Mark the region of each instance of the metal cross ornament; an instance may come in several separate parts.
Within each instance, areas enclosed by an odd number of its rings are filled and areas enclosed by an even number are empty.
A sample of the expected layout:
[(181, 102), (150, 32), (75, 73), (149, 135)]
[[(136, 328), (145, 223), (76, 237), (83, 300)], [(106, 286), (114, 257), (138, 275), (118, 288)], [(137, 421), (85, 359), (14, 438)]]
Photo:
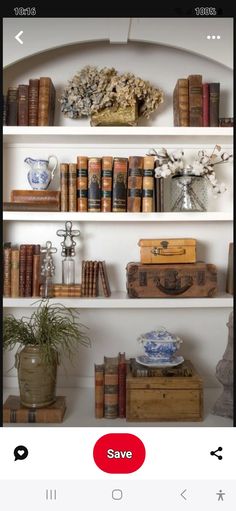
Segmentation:
[(45, 247), (41, 247), (41, 248), (40, 252), (44, 255), (43, 260), (41, 267), (41, 275), (44, 276), (53, 276), (54, 274), (55, 266), (54, 266), (52, 254), (56, 253), (57, 252), (57, 248), (56, 247), (52, 247), (52, 245), (51, 241), (47, 241)]
[(63, 230), (64, 229), (57, 230), (56, 234), (60, 237), (64, 238), (62, 242), (61, 241), (62, 251), (61, 255), (65, 257), (68, 250), (69, 250), (71, 256), (75, 256), (75, 250), (76, 242), (74, 241), (74, 237), (76, 237), (80, 236), (80, 230), (72, 230), (72, 223), (71, 221), (67, 221), (66, 223), (65, 221), (65, 229)]

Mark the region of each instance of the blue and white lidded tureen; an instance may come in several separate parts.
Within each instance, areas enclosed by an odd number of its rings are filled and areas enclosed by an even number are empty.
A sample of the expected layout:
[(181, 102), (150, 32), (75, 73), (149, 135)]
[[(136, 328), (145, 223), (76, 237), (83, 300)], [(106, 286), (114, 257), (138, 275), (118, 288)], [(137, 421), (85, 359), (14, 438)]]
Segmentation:
[(138, 342), (142, 344), (144, 349), (145, 355), (149, 357), (150, 360), (166, 361), (170, 361), (173, 357), (183, 341), (177, 336), (169, 332), (163, 327), (159, 330), (155, 330), (142, 334), (138, 338)]

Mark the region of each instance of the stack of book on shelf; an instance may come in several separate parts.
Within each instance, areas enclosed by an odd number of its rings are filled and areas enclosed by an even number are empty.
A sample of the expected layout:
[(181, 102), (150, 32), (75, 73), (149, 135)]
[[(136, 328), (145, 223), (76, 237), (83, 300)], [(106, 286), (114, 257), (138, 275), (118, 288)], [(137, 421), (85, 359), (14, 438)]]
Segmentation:
[(22, 244), (19, 248), (11, 245), (11, 243), (4, 243), (3, 293), (5, 297), (9, 298), (10, 297), (14, 298), (21, 297), (38, 297), (40, 294), (40, 272), (41, 268), (40, 261), (40, 245), (26, 244)]
[(54, 126), (55, 98), (55, 88), (50, 77), (41, 77), (38, 79), (30, 79), (28, 84), (22, 84), (13, 87), (9, 87), (6, 95), (3, 100), (3, 125), (12, 126)]
[(113, 419), (116, 418), (125, 418), (126, 414), (126, 385), (127, 363), (125, 357), (125, 353), (119, 353), (118, 357), (108, 357), (104, 356), (104, 364), (95, 364), (95, 418), (101, 418)]
[(174, 126), (207, 127), (219, 127), (220, 82), (214, 83), (202, 83), (202, 75), (189, 75), (190, 77), (178, 79), (173, 94)]
[(105, 297), (109, 297), (111, 294), (109, 282), (106, 267), (105, 261), (82, 261), (82, 296), (87, 297), (95, 297), (99, 295), (99, 275), (100, 277), (102, 286), (102, 290)]
[(61, 190), (61, 211), (98, 212), (143, 212), (164, 211), (164, 201), (163, 178), (155, 179), (155, 160), (153, 156), (130, 156), (130, 158), (105, 156), (101, 158), (97, 157), (77, 156), (77, 163), (61, 163), (60, 168)]
[(56, 212), (60, 211), (60, 206), (61, 196), (60, 191), (38, 190), (11, 190), (11, 202), (3, 202), (3, 209), (6, 211), (39, 211)]
[[(53, 297), (70, 298), (72, 297), (75, 298), (81, 297), (81, 284), (68, 284), (56, 283), (52, 285), (52, 289)], [(40, 296), (43, 296), (43, 293), (42, 286), (40, 286)]]
[(56, 396), (56, 402), (51, 405), (47, 407), (39, 408), (28, 408), (22, 405), (20, 401), (20, 396), (10, 395), (5, 402), (3, 406), (3, 422), (6, 423), (58, 423), (62, 422), (65, 414), (66, 408), (66, 400), (65, 396)]

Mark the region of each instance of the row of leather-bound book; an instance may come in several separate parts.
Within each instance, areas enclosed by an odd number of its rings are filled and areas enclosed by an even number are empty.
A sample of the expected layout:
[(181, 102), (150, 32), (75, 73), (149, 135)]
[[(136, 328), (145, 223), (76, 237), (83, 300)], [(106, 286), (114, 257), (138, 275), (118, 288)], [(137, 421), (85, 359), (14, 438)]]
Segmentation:
[[(61, 211), (100, 212), (142, 212), (163, 211), (163, 179), (155, 179), (155, 160), (153, 156), (130, 156), (129, 158), (108, 156), (100, 157), (95, 157), (77, 156), (77, 163), (60, 163), (60, 169), (61, 195)], [(160, 188), (157, 194), (155, 192), (156, 186), (156, 180)]]

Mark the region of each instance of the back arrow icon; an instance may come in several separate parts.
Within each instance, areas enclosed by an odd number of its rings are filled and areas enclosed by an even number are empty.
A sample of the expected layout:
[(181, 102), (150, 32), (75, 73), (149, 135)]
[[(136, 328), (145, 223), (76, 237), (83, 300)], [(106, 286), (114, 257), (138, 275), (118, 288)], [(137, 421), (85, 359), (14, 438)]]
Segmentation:
[(186, 488), (184, 491), (183, 489), (183, 493), (182, 491), (181, 496), (182, 496), (184, 500), (188, 500), (187, 499), (184, 494), (187, 490)]
[(20, 37), (23, 35), (23, 31), (20, 31), (15, 37), (16, 40), (21, 44), (23, 44), (23, 42)]

